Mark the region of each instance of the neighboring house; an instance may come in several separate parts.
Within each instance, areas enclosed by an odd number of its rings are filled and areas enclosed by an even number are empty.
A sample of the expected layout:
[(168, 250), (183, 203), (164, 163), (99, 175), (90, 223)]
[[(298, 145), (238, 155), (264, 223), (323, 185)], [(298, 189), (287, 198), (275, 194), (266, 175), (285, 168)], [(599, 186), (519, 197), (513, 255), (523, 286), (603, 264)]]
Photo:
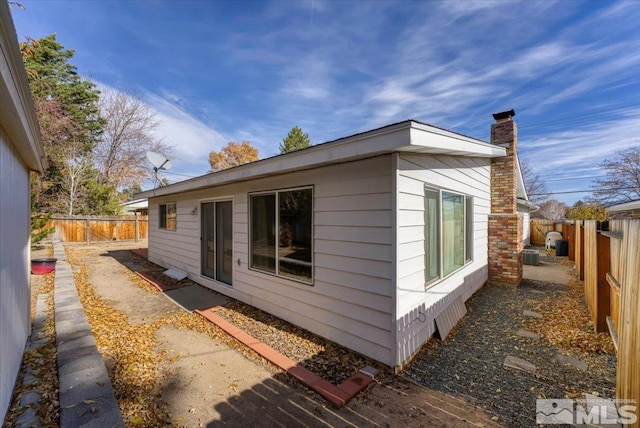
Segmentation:
[(529, 246), (531, 243), (531, 232), (530, 228), (531, 220), (531, 213), (536, 211), (540, 208), (528, 200), (522, 176), (520, 176), (517, 183), (517, 211), (523, 215), (523, 234), (522, 238), (525, 246)]
[(121, 203), (120, 206), (121, 211), (125, 214), (140, 215), (144, 216), (148, 215), (148, 199), (136, 199), (127, 202)]
[(637, 200), (610, 206), (606, 208), (611, 218), (640, 218), (640, 200)]
[(409, 120), (301, 150), (225, 170), (142, 193), (136, 196), (149, 198), (149, 260), (165, 267), (182, 270), (198, 283), (263, 310), (397, 369), (407, 362), (434, 332), (444, 337), (465, 313), (464, 302), (488, 281), (518, 285), (522, 274), (522, 215), (517, 213), (516, 188), (521, 176), (517, 160), (515, 126), (511, 111), (493, 115), (492, 144), (413, 120)]
[(9, 405), (30, 330), (30, 171), (42, 171), (45, 166), (43, 146), (27, 78), (7, 2), (0, 0), (0, 204), (2, 211), (0, 226), (0, 420), (4, 420)]

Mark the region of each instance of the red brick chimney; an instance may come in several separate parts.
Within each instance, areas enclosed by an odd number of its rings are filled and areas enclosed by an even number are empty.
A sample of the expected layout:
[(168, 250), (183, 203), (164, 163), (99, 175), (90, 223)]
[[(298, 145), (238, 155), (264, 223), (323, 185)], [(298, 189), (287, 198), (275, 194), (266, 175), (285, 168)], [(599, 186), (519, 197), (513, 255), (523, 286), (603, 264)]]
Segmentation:
[(491, 168), (491, 211), (488, 222), (488, 283), (517, 287), (522, 280), (523, 262), (523, 215), (517, 212), (517, 127), (512, 118), (515, 114), (514, 110), (492, 114), (496, 121), (491, 127), (491, 143), (506, 148), (506, 156), (492, 159)]

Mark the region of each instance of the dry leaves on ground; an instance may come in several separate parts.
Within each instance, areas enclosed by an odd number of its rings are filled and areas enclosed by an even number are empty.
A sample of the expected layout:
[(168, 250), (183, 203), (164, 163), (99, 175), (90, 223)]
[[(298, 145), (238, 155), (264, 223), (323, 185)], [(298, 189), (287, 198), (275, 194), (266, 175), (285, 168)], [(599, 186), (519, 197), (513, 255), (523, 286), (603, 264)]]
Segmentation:
[[(79, 296), (96, 341), (97, 346), (107, 365), (117, 400), (127, 426), (163, 426), (172, 424), (166, 405), (161, 399), (161, 387), (167, 373), (163, 371), (170, 359), (165, 352), (157, 351), (156, 333), (162, 326), (170, 324), (177, 328), (186, 328), (205, 333), (215, 339), (220, 339), (240, 350), (246, 355), (250, 352), (244, 347), (217, 327), (198, 315), (185, 312), (167, 316), (145, 324), (129, 324), (127, 316), (111, 307), (94, 291), (88, 281), (88, 271), (84, 260), (87, 252), (79, 249), (67, 248), (67, 259), (74, 267), (74, 277)], [(129, 278), (138, 286), (150, 293), (160, 293), (157, 289), (127, 269), (123, 267)]]
[(163, 356), (155, 351), (155, 333), (167, 320), (159, 320), (150, 324), (129, 325), (126, 315), (112, 308), (97, 295), (87, 280), (88, 272), (83, 260), (84, 251), (67, 249), (67, 259), (74, 267), (74, 277), (78, 294), (96, 341), (97, 346), (107, 365), (118, 403), (127, 426), (158, 426), (169, 422), (164, 405), (159, 398), (161, 374), (158, 370), (160, 360)]
[(349, 350), (279, 318), (253, 307), (232, 299), (228, 299), (228, 303), (216, 309), (216, 313), (230, 322), (239, 327), (255, 338), (259, 340), (318, 375), (335, 384), (339, 384), (365, 366), (369, 365), (376, 367), (383, 373), (385, 368), (377, 362)]
[(611, 338), (608, 333), (595, 333), (587, 307), (583, 304), (584, 294), (584, 283), (575, 278), (570, 278), (568, 291), (560, 296), (555, 295), (549, 296), (535, 303), (534, 310), (544, 315), (542, 319), (531, 319), (525, 328), (539, 333), (552, 344), (564, 349), (576, 351), (583, 355), (594, 354), (611, 354), (615, 352)]
[[(53, 312), (53, 292), (55, 281), (55, 273), (44, 275), (43, 284), (40, 289), (40, 294), (48, 294), (46, 311), (49, 316), (43, 328), (42, 336), (37, 339), (46, 339), (44, 345), (35, 349), (28, 350), (24, 353), (20, 372), (16, 382), (11, 404), (7, 412), (3, 426), (8, 428), (15, 425), (17, 419), (29, 408), (19, 405), (22, 397), (34, 391), (40, 395), (38, 403), (31, 406), (36, 409), (43, 427), (55, 427), (59, 426), (60, 417), (59, 388), (58, 376), (56, 359), (57, 353)], [(23, 382), (25, 375), (29, 372), (36, 377), (36, 381), (26, 386)]]
[[(362, 356), (259, 309), (227, 297), (227, 304), (215, 309), (216, 313), (254, 337), (313, 372), (336, 384), (340, 383), (367, 365), (375, 366), (383, 372), (384, 367), (372, 360)], [(180, 321), (174, 321), (175, 326), (208, 332), (214, 338), (221, 339), (227, 344), (251, 359), (265, 362), (265, 360), (212, 324), (198, 316), (185, 318)], [(151, 275), (156, 282), (166, 286), (178, 284), (175, 280), (163, 274), (164, 269), (146, 261), (145, 272)], [(131, 278), (143, 289), (158, 292), (156, 288), (151, 286), (137, 275), (127, 270)], [(184, 285), (195, 284), (192, 280), (186, 279), (178, 283)], [(268, 364), (266, 365), (274, 371), (280, 371)]]

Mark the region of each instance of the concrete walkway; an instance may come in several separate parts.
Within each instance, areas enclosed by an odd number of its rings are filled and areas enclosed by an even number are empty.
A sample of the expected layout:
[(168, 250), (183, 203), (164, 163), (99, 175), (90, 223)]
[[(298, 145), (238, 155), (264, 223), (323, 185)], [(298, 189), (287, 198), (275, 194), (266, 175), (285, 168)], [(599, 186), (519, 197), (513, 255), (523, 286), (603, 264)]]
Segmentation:
[(61, 410), (60, 427), (72, 427), (124, 427), (124, 423), (104, 361), (98, 349), (78, 295), (71, 267), (67, 261), (64, 249), (60, 242), (54, 242), (54, 256), (59, 259), (56, 265), (54, 296), (56, 343), (58, 351), (57, 362), (59, 381), (59, 397)]

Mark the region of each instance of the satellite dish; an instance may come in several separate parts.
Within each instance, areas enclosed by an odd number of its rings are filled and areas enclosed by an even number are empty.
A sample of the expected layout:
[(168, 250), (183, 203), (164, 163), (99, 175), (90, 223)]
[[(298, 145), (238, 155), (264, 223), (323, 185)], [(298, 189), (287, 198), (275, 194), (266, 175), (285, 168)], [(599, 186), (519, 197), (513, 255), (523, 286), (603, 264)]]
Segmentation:
[(158, 179), (158, 170), (169, 170), (171, 167), (171, 163), (169, 159), (158, 153), (149, 151), (145, 154), (153, 166), (155, 177), (154, 183), (161, 183)]
[(148, 159), (153, 165), (156, 172), (159, 170), (168, 170), (171, 168), (171, 164), (170, 160), (166, 158), (162, 155), (154, 152), (148, 151), (146, 155)]

